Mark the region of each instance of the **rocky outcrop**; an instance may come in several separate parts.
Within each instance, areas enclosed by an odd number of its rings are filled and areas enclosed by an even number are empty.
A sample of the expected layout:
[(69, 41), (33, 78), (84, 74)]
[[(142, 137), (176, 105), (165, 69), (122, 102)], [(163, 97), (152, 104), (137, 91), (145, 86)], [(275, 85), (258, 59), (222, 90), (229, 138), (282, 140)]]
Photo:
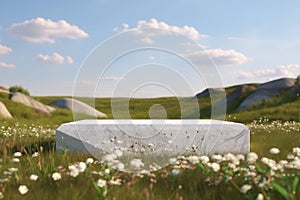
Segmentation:
[(240, 105), (237, 110), (240, 111), (244, 110), (254, 105), (270, 99), (281, 95), (286, 92), (291, 90), (295, 86), (296, 80), (297, 79), (289, 78), (283, 78), (265, 83), (257, 87), (256, 91), (249, 95)]
[(11, 93), (10, 98), (11, 100), (15, 102), (20, 103), (29, 107), (32, 107), (36, 112), (51, 116), (51, 113), (56, 109), (49, 106), (45, 105), (34, 99), (22, 93), (16, 92), (15, 93)]
[(0, 101), (0, 117), (5, 118), (11, 118), (9, 119), (13, 118), (11, 114), (3, 103)]
[(206, 89), (203, 91), (197, 94), (196, 93), (196, 98), (199, 98), (197, 99), (204, 97), (217, 94), (220, 93), (221, 93), (225, 92), (224, 88), (210, 88)]
[(78, 100), (70, 98), (63, 98), (55, 101), (50, 104), (51, 106), (55, 106), (60, 108), (67, 109), (73, 112), (82, 114), (90, 116), (95, 116), (101, 118), (106, 118), (107, 116), (107, 115), (86, 104)]
[(9, 88), (4, 86), (0, 86), (0, 92), (7, 93), (8, 95), (9, 91)]
[(215, 105), (218, 107), (221, 106), (227, 106), (227, 108), (233, 106), (235, 104), (236, 104), (249, 93), (249, 91), (254, 89), (255, 87), (254, 85), (250, 84), (243, 84), (245, 85), (240, 85), (230, 93), (227, 96), (226, 94), (226, 98), (223, 99)]

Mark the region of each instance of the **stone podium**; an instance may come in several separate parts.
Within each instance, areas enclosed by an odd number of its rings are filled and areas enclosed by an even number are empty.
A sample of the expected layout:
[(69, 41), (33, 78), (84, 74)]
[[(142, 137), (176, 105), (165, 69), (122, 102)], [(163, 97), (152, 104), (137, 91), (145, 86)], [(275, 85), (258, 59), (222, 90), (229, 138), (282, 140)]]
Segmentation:
[(56, 151), (58, 152), (62, 150), (86, 152), (93, 154), (98, 159), (102, 159), (104, 155), (110, 154), (117, 150), (122, 153), (123, 162), (130, 162), (131, 159), (141, 159), (145, 163), (151, 165), (156, 164), (161, 165), (167, 165), (170, 158), (186, 154), (206, 155), (230, 153), (236, 153), (247, 154), (250, 150), (250, 131), (244, 124), (215, 120), (82, 120), (63, 124), (56, 130)]

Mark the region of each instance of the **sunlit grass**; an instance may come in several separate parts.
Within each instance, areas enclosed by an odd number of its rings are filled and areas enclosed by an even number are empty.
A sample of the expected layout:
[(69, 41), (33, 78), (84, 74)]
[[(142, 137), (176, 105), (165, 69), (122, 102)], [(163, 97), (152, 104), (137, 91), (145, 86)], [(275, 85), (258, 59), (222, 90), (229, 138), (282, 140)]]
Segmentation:
[[(244, 195), (240, 190), (245, 183), (245, 173), (238, 176), (232, 176), (233, 181), (220, 181), (220, 176), (224, 177), (224, 173), (231, 174), (232, 172), (226, 168), (227, 162), (217, 163), (221, 166), (219, 172), (212, 172), (213, 166), (203, 163), (191, 164), (188, 158), (180, 160), (184, 163), (169, 166), (161, 169), (156, 172), (139, 175), (120, 172), (99, 161), (87, 164), (86, 168), (83, 172), (71, 171), (74, 167), (78, 169), (79, 163), (85, 163), (91, 155), (80, 153), (55, 153), (55, 130), (61, 123), (73, 121), (73, 114), (69, 111), (57, 108), (52, 117), (39, 115), (30, 108), (10, 101), (7, 94), (0, 93), (0, 100), (5, 103), (15, 119), (11, 120), (1, 119), (0, 132), (0, 199), (2, 194), (5, 199), (107, 199), (246, 199), (256, 199), (258, 192), (263, 192), (254, 186)], [(287, 155), (291, 156), (293, 148), (299, 146), (300, 136), (300, 99), (283, 96), (263, 103), (238, 114), (230, 109), (226, 120), (245, 123), (251, 129), (251, 151), (256, 152), (259, 158), (256, 162), (266, 170), (266, 165), (260, 161), (263, 156), (272, 159), (277, 163), (281, 160), (287, 160), (291, 162)], [(134, 119), (149, 118), (149, 108), (155, 104), (161, 104), (167, 112), (167, 117), (172, 119), (181, 118), (181, 112), (178, 98), (155, 98), (153, 99), (115, 99), (121, 108), (123, 103), (129, 102), (130, 117)], [(110, 98), (95, 99), (95, 108), (107, 114), (109, 118), (113, 118)], [(200, 109), (201, 118), (210, 118), (210, 97), (198, 100)], [(47, 105), (60, 97), (34, 97)], [(269, 195), (274, 199), (292, 199), (284, 196), (274, 189)], [(269, 149), (275, 147), (280, 150), (280, 154), (270, 154)], [(293, 177), (300, 177), (299, 170), (295, 172), (288, 169), (287, 174), (293, 173)], [(52, 180), (53, 173), (58, 173), (62, 176), (60, 180)], [(22, 152), (21, 158), (14, 156), (15, 152)], [(296, 199), (300, 199), (299, 188), (296, 192)], [(36, 181), (30, 179), (33, 174), (38, 177)], [(271, 177), (275, 176), (271, 169), (272, 174), (265, 173)], [(287, 180), (291, 182), (295, 180), (291, 178)], [(293, 159), (299, 159), (296, 155)], [(277, 180), (282, 184), (282, 180)], [(283, 183), (288, 185), (293, 183)], [(21, 195), (21, 191), (26, 192)], [(108, 174), (107, 169), (111, 170)]]
[[(15, 124), (14, 126), (3, 125), (0, 129), (1, 142), (0, 185), (0, 190), (6, 199), (39, 199), (43, 196), (43, 199), (124, 199), (238, 199), (244, 199), (246, 196), (237, 189), (230, 181), (220, 182), (218, 177), (223, 174), (225, 169), (223, 167), (215, 172), (211, 171), (214, 169), (204, 163), (199, 165), (196, 156), (195, 158), (183, 157), (176, 160), (177, 164), (173, 164), (154, 173), (138, 174), (130, 174), (123, 172), (119, 172), (105, 164), (94, 159), (92, 163), (89, 154), (64, 152), (60, 153), (55, 153), (55, 129), (47, 127), (32, 125), (28, 126)], [(300, 132), (300, 124), (295, 122), (268, 122), (265, 118), (247, 125), (251, 130), (251, 151), (257, 152), (259, 157), (258, 161), (264, 156), (273, 159), (277, 162), (281, 160), (288, 160), (287, 156), (292, 151), (293, 147), (299, 146)], [(244, 184), (241, 177), (233, 177), (234, 184), (241, 188)], [(83, 163), (87, 163), (84, 171), (74, 175), (70, 174), (72, 170), (85, 167)], [(269, 152), (271, 147), (276, 147), (281, 150), (279, 154), (274, 155)], [(18, 189), (21, 185), (27, 186), (28, 192), (22, 195)], [(279, 199), (283, 198), (275, 189), (272, 194), (272, 198)], [(62, 176), (60, 180), (53, 180), (53, 173), (58, 173)], [(99, 187), (97, 183), (100, 179), (105, 181), (105, 186)], [(259, 191), (253, 187), (248, 194), (254, 193), (256, 196)], [(35, 175), (39, 178), (35, 181), (30, 179), (31, 175)], [(218, 165), (226, 167), (226, 162), (220, 162)], [(299, 171), (293, 174), (299, 177)], [(296, 198), (300, 198), (298, 189)], [(173, 169), (178, 169), (178, 172), (173, 172)], [(260, 167), (265, 165), (259, 162)], [(11, 172), (16, 168), (17, 172)], [(22, 152), (19, 158), (19, 153), (14, 152)], [(287, 170), (286, 173), (292, 173)], [(86, 160), (90, 158), (89, 162)]]

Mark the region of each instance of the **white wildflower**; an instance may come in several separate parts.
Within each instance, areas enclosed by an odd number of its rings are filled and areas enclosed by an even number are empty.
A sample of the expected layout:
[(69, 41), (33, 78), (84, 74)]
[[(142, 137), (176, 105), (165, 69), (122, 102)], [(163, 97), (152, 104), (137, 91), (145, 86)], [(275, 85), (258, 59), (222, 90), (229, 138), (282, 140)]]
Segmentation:
[(37, 181), (38, 180), (38, 176), (34, 174), (33, 174), (28, 178), (32, 181)]
[(106, 180), (100, 179), (97, 181), (97, 184), (100, 188), (104, 188), (102, 187), (106, 186), (107, 183)]
[(292, 154), (290, 152), (287, 156), (287, 159), (291, 159), (290, 160), (295, 158), (296, 157)]
[(207, 156), (202, 156), (198, 159), (202, 160), (200, 161), (205, 164), (209, 162), (209, 157)]
[[(5, 171), (4, 170), (3, 175), (11, 175), (12, 173), (13, 172)], [(2, 182), (2, 179), (0, 179), (1, 181), (0, 182)]]
[(170, 158), (169, 160), (169, 164), (173, 165), (177, 163), (177, 159), (175, 158)]
[(270, 183), (265, 179), (267, 178), (263, 178), (263, 181), (260, 181), (260, 183), (258, 183), (258, 187), (263, 188), (268, 184)]
[(237, 154), (236, 157), (239, 161), (240, 160), (244, 161), (245, 160), (245, 156), (242, 154)]
[(70, 170), (70, 176), (75, 177), (77, 177), (79, 175), (79, 171), (77, 167), (75, 165), (71, 165), (67, 168)]
[(116, 169), (120, 171), (124, 170), (125, 166), (123, 163), (120, 162), (118, 163), (114, 166), (114, 169)]
[(108, 154), (104, 156), (103, 156), (102, 160), (106, 162), (110, 162), (117, 158), (118, 157), (114, 154)]
[(189, 155), (188, 160), (191, 164), (198, 164), (199, 162), (199, 158), (196, 156), (190, 156)]
[(236, 169), (236, 165), (233, 163), (228, 163), (228, 167), (234, 170)]
[(272, 154), (279, 154), (280, 152), (281, 151), (277, 148), (272, 148), (268, 151)]
[(142, 159), (133, 159), (132, 161), (131, 159), (130, 165), (135, 168), (140, 168), (144, 166), (144, 163), (140, 160)]
[(219, 154), (215, 154), (211, 156), (211, 159), (218, 161), (222, 161), (223, 157)]
[(86, 163), (85, 162), (81, 162), (78, 164), (78, 168), (79, 172), (84, 172), (86, 168)]
[(144, 176), (144, 174), (148, 174), (151, 172), (148, 170), (143, 170), (145, 169), (141, 170), (141, 172), (137, 175), (141, 178), (145, 177)]
[(109, 174), (110, 173), (110, 169), (106, 168), (104, 171), (104, 173)]
[(267, 164), (269, 159), (265, 157), (262, 157), (261, 159), (261, 163), (262, 162), (265, 164)]
[(279, 169), (277, 167), (277, 166), (276, 162), (274, 160), (264, 157), (262, 157), (261, 161), (272, 169), (275, 170)]
[(74, 170), (70, 171), (70, 176), (75, 177), (77, 177), (79, 174), (79, 170), (77, 168)]
[(282, 167), (283, 167), (288, 164), (288, 161), (284, 160), (280, 160), (279, 163)]
[(258, 173), (249, 171), (245, 173), (245, 176), (254, 177), (256, 177), (257, 174)]
[(60, 173), (56, 172), (52, 174), (52, 179), (55, 181), (60, 180), (62, 178)]
[(33, 158), (35, 158), (39, 156), (39, 152), (35, 152), (30, 156)]
[(12, 162), (17, 163), (21, 162), (20, 161), (20, 159), (18, 158), (14, 158), (13, 157)]
[(264, 198), (264, 197), (260, 192), (257, 196), (256, 200), (263, 200)]
[(288, 168), (300, 169), (300, 160), (295, 160), (293, 161), (292, 161), (288, 164), (285, 166)]
[(252, 163), (256, 162), (257, 158), (258, 160), (258, 156), (255, 152), (251, 152), (247, 154), (247, 161), (248, 163)]
[(18, 168), (12, 168), (14, 167), (8, 169), (10, 173), (13, 173), (18, 171)]
[(78, 168), (74, 165), (70, 165), (69, 167), (68, 165), (68, 169), (71, 171), (76, 169)]
[(224, 155), (224, 157), (227, 161), (231, 161), (233, 164), (238, 165), (240, 164), (239, 158), (237, 158), (234, 154), (230, 153), (228, 153)]
[(15, 157), (21, 157), (22, 155), (22, 153), (20, 152), (16, 152), (12, 155)]
[(246, 185), (248, 184), (244, 185), (241, 187), (241, 192), (245, 194), (246, 193), (253, 187), (250, 185)]
[(175, 176), (179, 175), (180, 174), (180, 170), (178, 169), (173, 169), (171, 172), (172, 175)]
[(237, 159), (235, 155), (231, 153), (226, 153), (224, 156), (224, 158), (228, 161), (233, 161)]
[(293, 153), (300, 157), (300, 148), (298, 147), (294, 147), (292, 150)]
[(32, 158), (37, 157), (40, 155), (38, 154), (40, 153), (36, 152), (32, 154)]
[(113, 179), (115, 180), (110, 180), (109, 183), (111, 185), (121, 185), (121, 181), (123, 180), (120, 179)]
[(218, 172), (220, 169), (220, 165), (217, 163), (211, 163), (211, 166), (210, 166), (213, 170), (214, 172)]
[(94, 163), (94, 159), (92, 158), (87, 158), (86, 160), (86, 164), (93, 164)]
[[(1, 184), (5, 182), (8, 182), (10, 180), (7, 178), (1, 178), (0, 181)], [(5, 172), (4, 175), (6, 175)]]
[(27, 193), (29, 190), (26, 185), (20, 185), (18, 188), (19, 192), (23, 195)]

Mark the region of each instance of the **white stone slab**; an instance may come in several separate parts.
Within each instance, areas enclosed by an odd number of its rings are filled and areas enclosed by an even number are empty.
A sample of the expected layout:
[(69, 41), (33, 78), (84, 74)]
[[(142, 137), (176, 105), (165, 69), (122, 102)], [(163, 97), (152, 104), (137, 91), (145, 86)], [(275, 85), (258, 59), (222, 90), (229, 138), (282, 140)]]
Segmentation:
[(56, 132), (56, 150), (79, 151), (92, 153), (96, 158), (101, 159), (104, 154), (110, 153), (119, 148), (123, 153), (123, 162), (128, 162), (132, 159), (142, 159), (144, 163), (148, 162), (149, 166), (154, 164), (163, 165), (167, 165), (169, 158), (185, 154), (195, 153), (198, 155), (211, 155), (217, 153), (223, 154), (229, 152), (247, 154), (250, 150), (250, 131), (244, 124), (213, 120), (83, 120), (60, 125)]

